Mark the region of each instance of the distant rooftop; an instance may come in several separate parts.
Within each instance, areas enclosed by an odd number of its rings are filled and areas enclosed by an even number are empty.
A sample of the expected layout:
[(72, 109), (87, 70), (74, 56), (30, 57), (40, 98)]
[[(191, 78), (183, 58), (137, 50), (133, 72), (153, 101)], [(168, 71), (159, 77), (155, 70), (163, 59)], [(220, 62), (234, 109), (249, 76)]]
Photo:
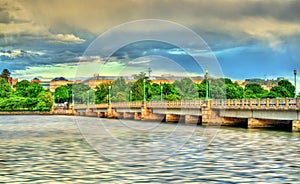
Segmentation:
[(62, 77), (57, 77), (51, 80), (52, 81), (68, 81), (66, 78)]

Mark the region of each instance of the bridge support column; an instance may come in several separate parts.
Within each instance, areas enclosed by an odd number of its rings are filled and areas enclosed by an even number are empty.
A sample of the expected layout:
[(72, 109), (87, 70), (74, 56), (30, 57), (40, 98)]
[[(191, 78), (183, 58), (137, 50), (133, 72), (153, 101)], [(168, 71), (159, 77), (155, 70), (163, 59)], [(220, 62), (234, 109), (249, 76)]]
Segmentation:
[(87, 109), (85, 113), (86, 116), (95, 117), (97, 116), (97, 114), (95, 111), (94, 113), (92, 109)]
[(185, 124), (196, 124), (201, 123), (201, 118), (199, 116), (191, 115), (185, 115)]
[(235, 118), (229, 117), (226, 117), (222, 118), (222, 126), (234, 126), (243, 127), (247, 127), (247, 119), (245, 118)]
[(112, 105), (113, 104), (109, 103), (107, 111), (107, 118), (118, 118), (118, 115), (112, 107)]
[(178, 122), (180, 118), (180, 115), (170, 114), (166, 114), (165, 119), (166, 122)]
[(300, 132), (300, 120), (293, 120), (292, 123), (292, 131), (295, 132)]
[(106, 113), (104, 112), (98, 112), (97, 117), (102, 118), (106, 118)]
[(222, 119), (219, 115), (219, 111), (211, 109), (211, 100), (207, 100), (202, 107), (202, 125), (205, 126), (209, 125), (210, 126), (221, 125), (222, 121)]
[(264, 119), (248, 118), (248, 128), (279, 128), (290, 129), (291, 121), (289, 120), (278, 120)]
[(123, 118), (126, 119), (135, 119), (135, 113), (124, 112), (123, 114)]

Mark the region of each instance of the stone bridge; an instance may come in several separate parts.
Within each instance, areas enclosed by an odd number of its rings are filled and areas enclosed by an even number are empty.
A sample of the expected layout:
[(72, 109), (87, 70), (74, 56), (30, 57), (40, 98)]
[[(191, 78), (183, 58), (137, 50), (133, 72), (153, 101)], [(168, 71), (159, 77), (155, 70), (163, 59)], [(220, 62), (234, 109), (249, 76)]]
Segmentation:
[(300, 98), (285, 98), (281, 99), (275, 98), (277, 99), (220, 99), (198, 100), (174, 101), (156, 101), (134, 102), (125, 102), (101, 104), (79, 105), (75, 104), (74, 109), (75, 115), (92, 116), (103, 118), (117, 118), (124, 119), (147, 120), (173, 122), (195, 123), (205, 125), (241, 126), (250, 128), (263, 127), (273, 127), (284, 128), (288, 127), (293, 131), (300, 131)]

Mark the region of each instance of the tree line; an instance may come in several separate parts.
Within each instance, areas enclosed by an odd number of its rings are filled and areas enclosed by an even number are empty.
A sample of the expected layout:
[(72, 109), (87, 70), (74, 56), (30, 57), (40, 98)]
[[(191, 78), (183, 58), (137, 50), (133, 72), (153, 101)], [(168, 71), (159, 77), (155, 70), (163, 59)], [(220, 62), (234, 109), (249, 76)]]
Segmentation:
[(8, 80), (10, 77), (10, 72), (5, 68), (0, 75), (0, 111), (50, 111), (51, 107), (52, 107), (53, 103), (52, 93), (48, 90), (44, 90), (43, 86), (38, 83), (34, 82), (32, 83), (26, 80), (19, 81), (14, 86), (10, 86)]
[[(157, 101), (161, 100), (168, 101), (184, 100), (203, 99), (206, 97), (206, 80), (204, 80), (198, 84), (194, 83), (190, 78), (184, 78), (171, 83), (152, 83), (145, 73), (141, 73), (135, 76), (135, 82), (130, 82), (126, 83), (125, 79), (121, 77), (111, 83), (102, 83), (96, 86), (94, 90), (89, 87), (89, 86), (82, 83), (74, 84), (69, 84), (56, 88), (54, 95), (56, 102), (70, 102), (74, 101), (76, 103), (94, 103), (98, 104), (102, 103), (115, 102), (142, 101), (144, 98), (144, 83), (145, 85), (145, 99), (148, 101)], [(295, 88), (288, 80), (280, 80), (277, 85), (273, 87), (269, 90), (265, 90), (260, 84), (254, 83), (247, 84), (244, 88), (233, 82), (227, 78), (221, 78), (217, 79), (208, 79), (209, 94), (209, 98), (218, 99), (239, 99), (246, 98), (244, 99), (255, 98), (286, 98), (284, 97), (294, 98)]]

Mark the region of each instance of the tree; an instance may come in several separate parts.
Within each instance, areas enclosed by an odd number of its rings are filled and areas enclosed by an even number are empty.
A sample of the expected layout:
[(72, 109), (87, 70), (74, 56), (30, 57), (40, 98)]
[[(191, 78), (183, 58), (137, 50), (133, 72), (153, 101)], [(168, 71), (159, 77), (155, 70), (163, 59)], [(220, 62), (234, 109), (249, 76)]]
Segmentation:
[(111, 88), (111, 100), (114, 102), (123, 102), (127, 100), (127, 96), (128, 92), (127, 86), (124, 78), (122, 77), (119, 78), (112, 83)]
[(96, 86), (95, 95), (95, 100), (96, 104), (107, 103), (108, 101), (108, 93), (109, 89), (108, 91), (109, 86), (111, 86), (111, 84), (109, 83), (102, 83)]
[(7, 81), (3, 78), (0, 78), (0, 98), (6, 98), (10, 97), (11, 93), (12, 95), (12, 90), (10, 86)]
[(295, 86), (291, 85), (293, 84), (287, 80), (282, 80), (278, 82), (278, 86), (281, 86), (285, 88), (288, 92), (287, 96), (284, 97), (288, 97), (293, 98), (295, 94)]
[(239, 99), (243, 98), (243, 88), (239, 86), (236, 85), (236, 84), (230, 83), (232, 84), (226, 84), (226, 98), (229, 99)]
[[(86, 85), (82, 83), (75, 83), (77, 84), (73, 84), (73, 90), (72, 88), (73, 92), (75, 101), (79, 102), (81, 103), (86, 102), (87, 99), (94, 99), (95, 98), (91, 98), (89, 97), (94, 96), (94, 92), (95, 91), (91, 90), (90, 86)], [(91, 102), (93, 100), (89, 101)]]
[(132, 94), (132, 100), (135, 101), (142, 101), (144, 98), (144, 79), (145, 81), (145, 90), (146, 100), (149, 99), (151, 99), (151, 85), (149, 80), (148, 80), (146, 76), (145, 78), (141, 78), (136, 81), (132, 86), (131, 88)]
[(2, 73), (1, 73), (0, 77), (5, 79), (7, 82), (7, 80), (10, 76), (11, 73), (10, 73), (8, 69), (3, 69)]
[[(217, 79), (211, 79), (209, 82), (209, 96), (210, 98), (219, 99), (225, 99), (226, 97), (226, 84), (231, 85), (232, 85), (232, 81), (230, 79), (226, 79), (221, 78)], [(204, 97), (206, 96), (206, 80), (202, 81), (205, 90)]]
[(40, 92), (44, 91), (44, 89), (42, 85), (36, 82), (32, 83), (28, 86), (26, 90), (28, 95), (28, 97), (32, 98), (36, 98), (39, 94)]
[(282, 98), (289, 97), (289, 95), (291, 95), (289, 91), (284, 87), (280, 85), (272, 87), (269, 94), (268, 95), (269, 98), (277, 98), (275, 97)]
[(263, 93), (263, 89), (264, 90), (260, 84), (254, 83), (249, 83), (251, 84), (246, 84), (245, 89), (246, 90), (253, 90), (251, 91), (255, 94), (259, 94)]
[(38, 101), (37, 106), (37, 110), (42, 111), (49, 111), (51, 108), (53, 104), (53, 100), (52, 95), (50, 91), (44, 91), (40, 93), (39, 94), (37, 97)]
[(55, 102), (60, 103), (65, 102), (69, 102), (70, 96), (69, 91), (67, 87), (68, 86), (61, 86), (57, 88), (56, 87), (54, 94)]
[(21, 80), (23, 81), (17, 82), (14, 86), (15, 90), (15, 94), (18, 96), (24, 97), (28, 97), (28, 93), (27, 89), (30, 85), (30, 82), (26, 80)]
[(197, 88), (194, 82), (189, 78), (184, 78), (182, 79), (174, 82), (174, 87), (175, 85), (178, 89), (179, 93), (181, 97), (181, 99), (186, 100), (190, 100), (198, 98)]

